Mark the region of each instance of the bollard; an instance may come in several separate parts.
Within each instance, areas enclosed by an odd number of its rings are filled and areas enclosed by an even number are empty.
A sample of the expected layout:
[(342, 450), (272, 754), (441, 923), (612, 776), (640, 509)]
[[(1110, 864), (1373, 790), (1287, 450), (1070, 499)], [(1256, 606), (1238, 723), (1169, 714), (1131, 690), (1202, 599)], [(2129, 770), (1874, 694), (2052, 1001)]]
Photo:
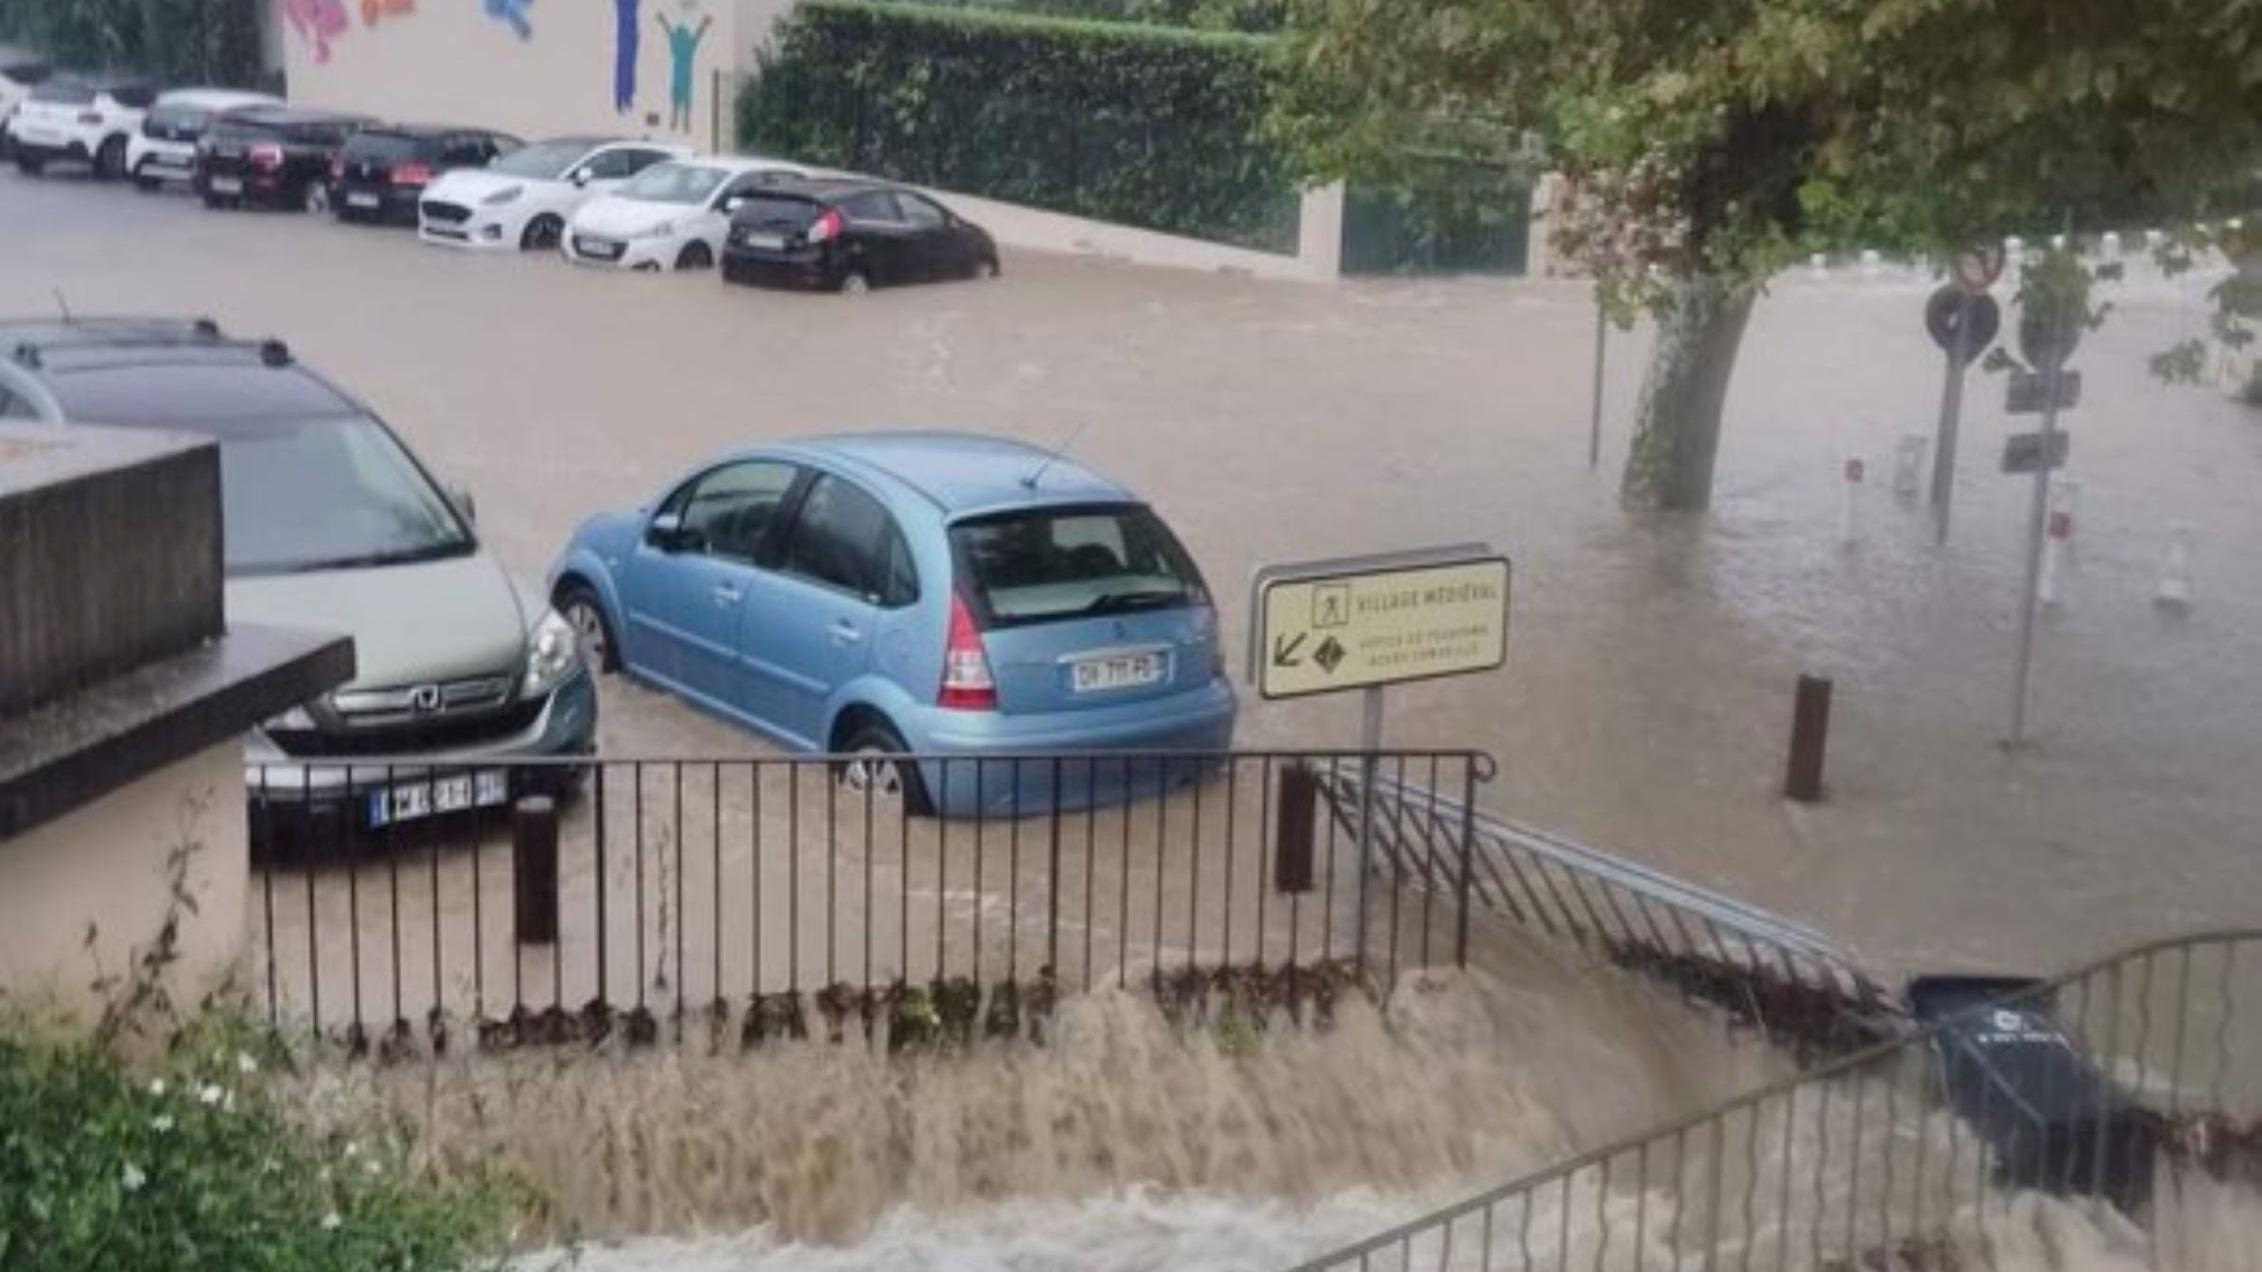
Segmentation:
[(1897, 441), (1893, 487), (1895, 495), (1903, 501), (1914, 501), (1921, 492), (1923, 475), (1926, 465), (1931, 439), (1924, 434), (1905, 434)]
[(1827, 256), (1822, 253), (1815, 253), (1809, 256), (1809, 267), (1812, 274), (1816, 279), (1828, 278), (1828, 263)]
[(2120, 259), (2123, 249), (2122, 237), (2118, 232), (2108, 231), (2101, 236), (2100, 245), (2102, 254), (2107, 261), (2114, 261)]
[(1808, 803), (1818, 802), (1822, 797), (1822, 780), (1833, 684), (1830, 679), (1803, 674), (1798, 677), (1784, 794), (1791, 800)]
[(1867, 278), (1875, 278), (1880, 271), (1882, 260), (1881, 254), (1877, 250), (1871, 249), (1865, 249), (1860, 254), (1860, 260), (1863, 276)]
[(516, 940), (522, 944), (548, 944), (556, 941), (558, 928), (558, 831), (555, 801), (549, 796), (526, 796), (515, 802), (513, 822), (513, 890)]
[(1850, 457), (1845, 462), (1843, 471), (1840, 537), (1843, 546), (1852, 547), (1856, 542), (1858, 534), (1857, 515), (1857, 495), (1865, 473), (1865, 463), (1860, 457)]
[(2189, 521), (2178, 521), (2169, 525), (2169, 539), (2154, 600), (2155, 606), (2164, 611), (2176, 614), (2186, 614), (2193, 605), (2192, 556), (2197, 526)]
[(2166, 237), (2164, 231), (2155, 228), (2145, 230), (2145, 244), (2148, 251), (2156, 251), (2164, 244)]
[(2069, 237), (2063, 233), (2052, 235), (2050, 242), (2053, 250), (2062, 252), (2068, 248)]
[(1318, 783), (1311, 768), (1300, 762), (1284, 766), (1280, 772), (1274, 878), (1275, 890), (1284, 893), (1303, 893), (1312, 890)]

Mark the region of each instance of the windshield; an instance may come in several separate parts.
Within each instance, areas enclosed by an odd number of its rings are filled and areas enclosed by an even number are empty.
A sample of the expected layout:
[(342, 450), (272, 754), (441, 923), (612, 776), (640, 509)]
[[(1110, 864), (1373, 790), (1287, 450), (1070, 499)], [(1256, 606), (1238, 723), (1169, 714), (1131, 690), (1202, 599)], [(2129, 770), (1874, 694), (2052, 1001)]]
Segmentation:
[(341, 158), (350, 163), (389, 164), (431, 157), (438, 152), (437, 140), (397, 133), (374, 131), (364, 131), (355, 134), (346, 141)]
[(681, 204), (694, 204), (704, 201), (731, 175), (723, 169), (682, 163), (668, 162), (651, 167), (621, 187), (619, 193), (624, 197), (645, 201)]
[(1198, 572), (1170, 531), (1151, 510), (1138, 506), (1044, 508), (958, 523), (950, 532), (962, 584), (994, 627), (1203, 603), (1206, 599)]
[(268, 422), (235, 430), (221, 441), (226, 566), (229, 574), (261, 574), (399, 563), (462, 554), (473, 546), (455, 512), (385, 428), (367, 417), (345, 416), (298, 422)]
[(581, 141), (549, 141), (527, 145), (487, 165), (489, 172), (510, 176), (550, 180), (559, 179), (590, 150), (589, 144)]

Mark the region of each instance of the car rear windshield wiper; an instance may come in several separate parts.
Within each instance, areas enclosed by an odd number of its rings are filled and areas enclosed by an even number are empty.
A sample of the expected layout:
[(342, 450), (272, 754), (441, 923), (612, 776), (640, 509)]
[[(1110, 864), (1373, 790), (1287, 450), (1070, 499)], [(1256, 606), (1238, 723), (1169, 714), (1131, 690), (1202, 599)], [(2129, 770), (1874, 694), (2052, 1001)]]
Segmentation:
[(1186, 595), (1184, 589), (1159, 590), (1148, 590), (1102, 593), (1085, 607), (1084, 613), (1091, 615), (1155, 608), (1162, 608), (1182, 602)]

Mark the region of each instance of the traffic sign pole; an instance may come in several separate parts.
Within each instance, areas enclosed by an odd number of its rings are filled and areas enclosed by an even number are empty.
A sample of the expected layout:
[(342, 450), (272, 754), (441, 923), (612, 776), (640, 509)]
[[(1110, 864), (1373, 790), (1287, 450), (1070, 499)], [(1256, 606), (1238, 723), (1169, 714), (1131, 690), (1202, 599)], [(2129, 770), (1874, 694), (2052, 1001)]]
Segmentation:
[(1356, 923), (1358, 959), (1363, 966), (1367, 951), (1368, 908), (1366, 904), (1365, 880), (1370, 876), (1373, 865), (1373, 830), (1375, 814), (1375, 786), (1379, 776), (1379, 753), (1382, 743), (1384, 688), (1373, 684), (1363, 691), (1363, 717), (1360, 741), (1361, 761), (1361, 796), (1358, 841), (1358, 858), (1361, 881), (1360, 902)]
[(1963, 317), (1954, 333), (1953, 346), (1948, 352), (1935, 446), (1930, 498), (1934, 517), (1936, 543), (1945, 544), (1950, 530), (1955, 462), (1966, 368), (1970, 360), (1971, 312), (1974, 302), (1968, 295), (1964, 301)]
[(1603, 402), (1607, 316), (1598, 293), (1597, 302), (1591, 404), (1589, 448), (1589, 465), (1592, 470), (1599, 466)]
[(2059, 408), (2059, 388), (2063, 360), (2051, 360), (2042, 371), (2044, 399), (2041, 428), (2043, 462), (2034, 470), (2034, 483), (2030, 503), (2028, 547), (2019, 623), (2019, 642), (2016, 655), (2008, 746), (2016, 748), (2026, 745), (2029, 686), (2034, 650), (2042, 566), (2048, 519), (2049, 489), (2052, 467), (2047, 458), (2052, 452)]

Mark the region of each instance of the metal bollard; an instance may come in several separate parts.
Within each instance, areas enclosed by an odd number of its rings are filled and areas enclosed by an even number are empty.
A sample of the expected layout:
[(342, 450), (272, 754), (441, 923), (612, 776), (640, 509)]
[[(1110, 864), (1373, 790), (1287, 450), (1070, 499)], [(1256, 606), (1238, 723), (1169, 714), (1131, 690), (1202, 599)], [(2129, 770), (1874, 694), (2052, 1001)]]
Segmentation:
[(557, 940), (559, 914), (558, 831), (555, 801), (549, 796), (526, 796), (515, 802), (513, 820), (513, 885), (516, 940), (522, 944), (550, 944)]
[(1318, 790), (1318, 782), (1310, 767), (1302, 763), (1293, 763), (1283, 767), (1280, 772), (1274, 871), (1274, 887), (1283, 893), (1308, 893), (1313, 887), (1313, 868)]
[(1833, 682), (1826, 678), (1802, 674), (1798, 679), (1784, 795), (1793, 801), (1812, 803), (1822, 799), (1822, 782)]

